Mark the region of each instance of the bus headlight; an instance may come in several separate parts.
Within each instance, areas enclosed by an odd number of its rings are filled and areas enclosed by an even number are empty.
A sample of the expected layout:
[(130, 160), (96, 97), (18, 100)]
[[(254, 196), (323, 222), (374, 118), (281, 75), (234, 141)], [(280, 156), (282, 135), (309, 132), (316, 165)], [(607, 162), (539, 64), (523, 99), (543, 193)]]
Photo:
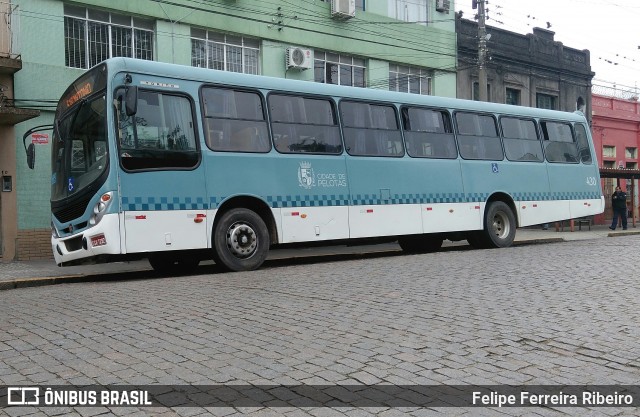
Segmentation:
[(53, 238), (58, 239), (59, 239), (59, 235), (55, 226), (52, 220), (51, 225), (51, 231)]
[(93, 209), (93, 213), (89, 221), (90, 225), (94, 225), (98, 224), (106, 212), (112, 200), (113, 192), (107, 192), (101, 196), (99, 200), (96, 204)]

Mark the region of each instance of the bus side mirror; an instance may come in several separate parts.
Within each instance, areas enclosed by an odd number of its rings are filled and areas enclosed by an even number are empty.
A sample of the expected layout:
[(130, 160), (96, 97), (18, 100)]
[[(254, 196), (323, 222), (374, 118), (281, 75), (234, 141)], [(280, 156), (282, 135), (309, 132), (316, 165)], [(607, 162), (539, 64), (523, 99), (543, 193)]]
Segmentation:
[(126, 112), (127, 116), (134, 116), (137, 112), (138, 92), (138, 88), (135, 86), (130, 86), (126, 89), (125, 98), (125, 104)]
[(30, 169), (34, 169), (35, 163), (35, 147), (33, 143), (30, 143), (27, 149), (27, 164)]

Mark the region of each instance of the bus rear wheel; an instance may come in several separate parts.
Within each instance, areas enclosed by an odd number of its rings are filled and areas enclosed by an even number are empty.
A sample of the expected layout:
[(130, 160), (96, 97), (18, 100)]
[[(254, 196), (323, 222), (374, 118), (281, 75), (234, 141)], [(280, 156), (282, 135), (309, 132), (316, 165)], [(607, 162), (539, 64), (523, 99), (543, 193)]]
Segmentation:
[(440, 249), (443, 242), (443, 238), (437, 235), (428, 235), (425, 234), (421, 235), (412, 235), (402, 236), (398, 238), (398, 243), (403, 251), (409, 253), (425, 253), (434, 252)]
[(232, 271), (243, 271), (254, 270), (260, 267), (266, 259), (270, 243), (269, 234), (265, 223), (261, 217), (252, 210), (241, 208), (235, 208), (224, 213), (214, 227), (213, 236), (214, 261), (225, 269)]
[(472, 246), (478, 248), (499, 248), (511, 246), (514, 240), (516, 232), (516, 221), (514, 213), (508, 205), (501, 201), (495, 201), (488, 204), (484, 220), (484, 227), (483, 231), (473, 232), (467, 239)]

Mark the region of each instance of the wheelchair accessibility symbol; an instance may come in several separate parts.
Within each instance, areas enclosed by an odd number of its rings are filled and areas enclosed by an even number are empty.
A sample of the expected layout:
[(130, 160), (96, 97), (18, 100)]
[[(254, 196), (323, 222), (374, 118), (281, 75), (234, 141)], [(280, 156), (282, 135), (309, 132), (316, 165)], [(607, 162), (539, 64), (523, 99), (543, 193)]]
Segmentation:
[(499, 168), (497, 163), (493, 163), (491, 164), (492, 172), (495, 173), (499, 173)]

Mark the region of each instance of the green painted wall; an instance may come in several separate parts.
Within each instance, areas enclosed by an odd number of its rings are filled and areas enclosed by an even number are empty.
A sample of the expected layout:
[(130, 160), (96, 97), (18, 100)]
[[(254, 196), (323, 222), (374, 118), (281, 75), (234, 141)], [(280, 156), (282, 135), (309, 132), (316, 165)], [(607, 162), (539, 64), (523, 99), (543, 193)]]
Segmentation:
[[(66, 68), (65, 63), (63, 12), (63, 2), (48, 0), (29, 0), (17, 2), (20, 12), (20, 46), (23, 68), (14, 75), (15, 98), (20, 99), (57, 100), (71, 82), (81, 74), (82, 70)], [(22, 136), (28, 129), (38, 125), (53, 123), (54, 108), (41, 108), (41, 117), (18, 124), (15, 128), (17, 145), (16, 185), (18, 220), (18, 229), (48, 228), (50, 224), (50, 180), (51, 176), (50, 161), (50, 144), (36, 145), (36, 167), (33, 171), (27, 168)], [(51, 141), (51, 132), (47, 132), (49, 136)]]
[[(330, 3), (317, 0), (234, 0), (213, 0), (202, 2), (175, 0), (168, 2), (145, 0), (84, 0), (72, 4), (154, 19), (156, 23), (156, 42), (154, 54), (156, 60), (191, 65), (190, 26), (262, 39), (260, 58), (261, 71), (263, 75), (313, 81), (313, 70), (285, 70), (285, 51), (287, 46), (298, 46), (367, 58), (367, 80), (379, 88), (388, 77), (389, 62), (425, 67), (436, 70), (433, 82), (433, 94), (455, 97), (455, 76), (456, 48), (453, 0), (449, 14), (435, 12), (434, 1), (430, 1), (429, 25), (405, 24), (386, 17), (388, 6), (386, 0), (368, 0), (365, 12), (358, 11), (355, 19), (340, 21), (330, 19)], [(15, 94), (17, 99), (57, 100), (69, 84), (84, 71), (65, 67), (63, 2), (59, 0), (14, 0), (20, 11), (20, 38), (23, 69), (15, 74)], [(30, 127), (53, 122), (53, 109), (44, 109), (41, 117), (16, 125), (17, 157), (18, 229), (47, 228), (50, 223), (49, 205), (50, 187), (50, 145), (36, 145), (36, 170), (27, 169), (21, 135)], [(185, 7), (174, 4), (190, 5)]]

